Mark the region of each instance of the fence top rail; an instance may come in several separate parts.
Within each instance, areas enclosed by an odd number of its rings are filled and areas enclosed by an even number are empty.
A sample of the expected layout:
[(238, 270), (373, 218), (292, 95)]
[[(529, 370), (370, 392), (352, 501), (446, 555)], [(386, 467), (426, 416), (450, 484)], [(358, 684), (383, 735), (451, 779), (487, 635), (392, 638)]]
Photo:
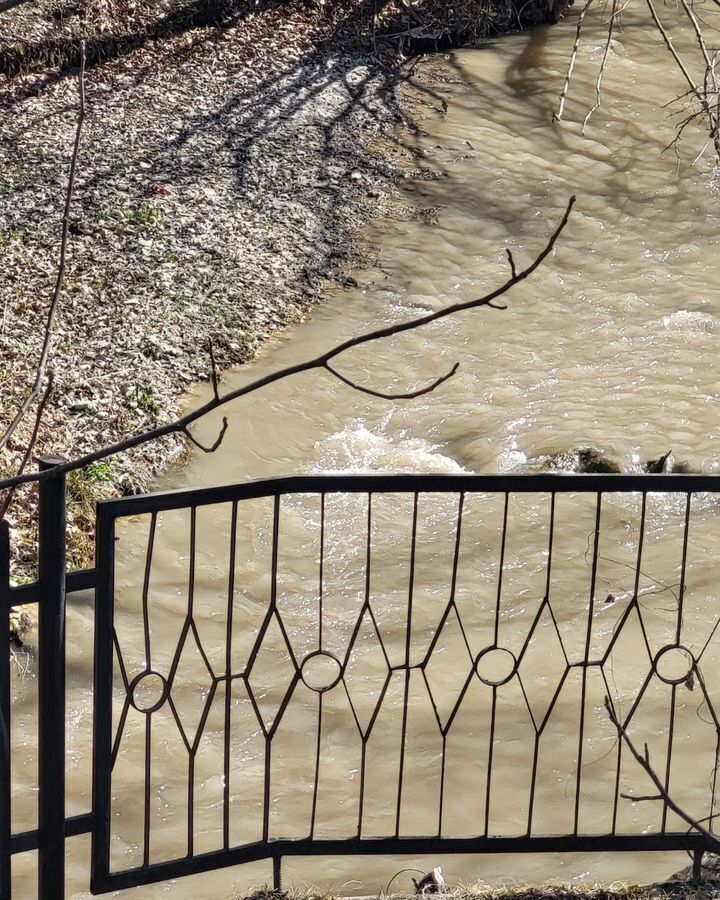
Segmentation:
[(720, 475), (612, 474), (522, 473), (518, 474), (331, 474), (290, 476), (196, 489), (161, 492), (105, 501), (98, 504), (100, 517), (113, 518), (169, 510), (293, 494), (352, 493), (555, 493), (681, 493), (720, 492)]

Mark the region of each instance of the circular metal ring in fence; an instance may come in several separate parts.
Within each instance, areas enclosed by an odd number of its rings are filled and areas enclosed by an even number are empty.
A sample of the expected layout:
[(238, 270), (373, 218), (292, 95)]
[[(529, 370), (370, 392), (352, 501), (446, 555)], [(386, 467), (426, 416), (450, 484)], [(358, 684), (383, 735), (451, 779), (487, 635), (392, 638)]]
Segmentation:
[(501, 686), (508, 682), (514, 675), (517, 667), (517, 660), (511, 651), (498, 647), (488, 647), (479, 653), (475, 662), (475, 671), (481, 681), (490, 686)]
[(165, 679), (160, 673), (151, 670), (141, 673), (133, 679), (129, 687), (130, 704), (140, 712), (148, 714), (153, 712), (160, 708), (166, 700), (169, 692), (168, 684)]
[(307, 656), (303, 661), (301, 667), (301, 677), (304, 684), (310, 689), (319, 693), (327, 692), (339, 682), (342, 675), (342, 667), (340, 661), (334, 656), (326, 651), (315, 651)]
[(665, 683), (675, 685), (685, 682), (691, 674), (695, 665), (695, 660), (691, 652), (685, 647), (678, 645), (667, 645), (660, 650), (656, 656), (653, 665), (656, 674)]

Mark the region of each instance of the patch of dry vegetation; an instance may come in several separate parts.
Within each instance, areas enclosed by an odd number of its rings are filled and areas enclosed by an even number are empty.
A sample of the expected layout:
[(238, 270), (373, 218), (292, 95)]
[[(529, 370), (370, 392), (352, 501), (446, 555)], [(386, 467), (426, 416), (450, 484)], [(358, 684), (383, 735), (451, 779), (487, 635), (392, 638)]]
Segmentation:
[[(548, 884), (541, 886), (489, 886), (481, 883), (449, 889), (439, 894), (397, 893), (355, 897), (354, 900), (416, 900), (420, 897), (434, 897), (446, 900), (716, 900), (720, 895), (720, 882), (715, 878), (696, 883), (689, 880), (689, 873), (683, 872), (672, 881), (651, 885), (639, 885), (618, 883), (608, 886), (581, 887), (559, 884)], [(344, 896), (340, 893), (320, 893), (316, 891), (301, 891), (293, 890), (278, 892), (265, 888), (256, 891), (246, 897), (236, 894), (232, 900), (331, 900)]]
[(269, 32), (277, 38), (273, 48), (280, 53), (289, 48), (296, 54), (331, 45), (356, 50), (371, 50), (384, 56), (424, 51), (474, 42), (489, 35), (557, 20), (566, 0), (458, 0), (451, 4), (443, 0), (261, 0), (84, 0), (25, 0), (0, 16), (0, 73), (7, 76), (59, 67), (78, 66), (80, 41), (85, 41), (88, 64), (103, 63), (143, 48), (158, 50), (158, 44), (199, 29), (220, 30), (242, 26), (253, 57), (261, 56)]

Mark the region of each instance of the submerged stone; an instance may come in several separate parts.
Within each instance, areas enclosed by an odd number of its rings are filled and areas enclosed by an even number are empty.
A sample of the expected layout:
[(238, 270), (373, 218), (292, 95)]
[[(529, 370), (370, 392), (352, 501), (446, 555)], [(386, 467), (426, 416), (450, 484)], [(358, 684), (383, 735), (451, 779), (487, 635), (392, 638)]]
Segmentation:
[(620, 474), (623, 470), (621, 463), (598, 448), (592, 447), (569, 448), (569, 449), (546, 455), (531, 466), (532, 471), (555, 471), (582, 474)]

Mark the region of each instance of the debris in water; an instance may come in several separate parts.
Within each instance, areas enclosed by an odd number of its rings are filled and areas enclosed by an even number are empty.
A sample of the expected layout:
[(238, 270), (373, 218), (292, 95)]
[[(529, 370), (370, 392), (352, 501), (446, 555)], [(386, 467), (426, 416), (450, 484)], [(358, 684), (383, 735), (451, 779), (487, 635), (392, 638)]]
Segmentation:
[(650, 460), (645, 464), (644, 469), (647, 473), (654, 474), (692, 474), (694, 471), (686, 461), (678, 461), (671, 450), (662, 456), (656, 459)]
[(648, 461), (645, 467), (646, 472), (653, 474), (670, 473), (675, 461), (671, 450), (662, 456), (656, 459)]
[(413, 878), (416, 893), (422, 894), (429, 893), (441, 893), (444, 889), (445, 883), (440, 866), (434, 868), (432, 872), (427, 874), (419, 881)]

